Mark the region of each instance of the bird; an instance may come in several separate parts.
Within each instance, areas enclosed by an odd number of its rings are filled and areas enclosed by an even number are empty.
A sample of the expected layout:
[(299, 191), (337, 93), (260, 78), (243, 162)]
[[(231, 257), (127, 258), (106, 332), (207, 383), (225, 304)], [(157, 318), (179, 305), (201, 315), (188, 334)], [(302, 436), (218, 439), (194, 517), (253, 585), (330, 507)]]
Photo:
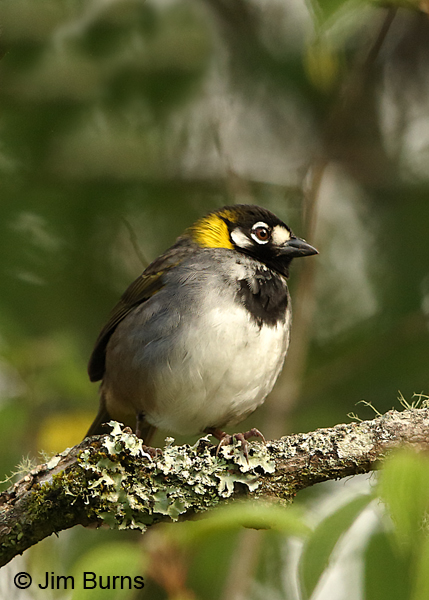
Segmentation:
[(272, 388), (282, 368), (289, 344), (292, 312), (290, 295), (287, 283), (291, 261), (295, 258), (318, 254), (317, 250), (303, 239), (295, 236), (289, 226), (267, 209), (256, 205), (236, 204), (211, 211), (188, 228), (167, 251), (154, 260), (123, 294), (100, 333), (89, 361), (88, 372), (91, 382), (101, 381), (99, 411), (85, 437), (106, 433), (102, 425), (113, 419), (128, 425), (148, 446), (157, 428), (176, 434), (212, 434), (222, 444), (230, 444), (235, 436), (244, 445), (251, 436), (265, 437), (256, 429), (230, 436), (223, 428), (237, 425), (262, 404)]

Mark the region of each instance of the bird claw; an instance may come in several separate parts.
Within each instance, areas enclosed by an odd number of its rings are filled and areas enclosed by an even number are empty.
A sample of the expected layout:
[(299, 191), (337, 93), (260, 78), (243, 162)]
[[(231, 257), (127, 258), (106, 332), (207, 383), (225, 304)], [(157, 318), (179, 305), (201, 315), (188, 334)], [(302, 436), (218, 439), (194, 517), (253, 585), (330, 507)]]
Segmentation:
[[(158, 455), (162, 455), (163, 454), (161, 449), (148, 446), (143, 443), (142, 446), (142, 451), (147, 454), (149, 454), (151, 458), (157, 458)], [(123, 432), (128, 434), (132, 434), (134, 433), (130, 427), (124, 427)], [(141, 432), (136, 432), (135, 434), (138, 438), (142, 440), (142, 442), (144, 441), (141, 436)], [(140, 435), (137, 434), (140, 433)]]
[(266, 444), (265, 438), (259, 430), (255, 428), (243, 433), (236, 433), (231, 435), (224, 432), (218, 429), (214, 428), (209, 428), (205, 431), (220, 440), (216, 450), (216, 457), (218, 456), (220, 449), (224, 446), (233, 444), (235, 440), (240, 442), (245, 457), (247, 462), (249, 462), (249, 456), (248, 449), (249, 445), (247, 440), (248, 440), (252, 437), (257, 437), (261, 439), (264, 444)]
[(142, 451), (150, 455), (151, 458), (156, 458), (163, 455), (162, 449), (158, 448), (156, 448), (142, 444)]

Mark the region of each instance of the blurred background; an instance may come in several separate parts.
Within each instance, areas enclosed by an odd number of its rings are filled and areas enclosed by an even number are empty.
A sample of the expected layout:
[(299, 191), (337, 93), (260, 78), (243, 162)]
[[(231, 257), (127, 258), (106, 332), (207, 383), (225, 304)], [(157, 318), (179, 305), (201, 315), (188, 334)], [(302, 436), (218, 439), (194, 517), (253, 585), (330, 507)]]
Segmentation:
[[(321, 251), (319, 256), (292, 264), (290, 283), (294, 312), (292, 342), (285, 369), (268, 401), (239, 428), (258, 427), (270, 438), (350, 421), (351, 412), (363, 420), (375, 416), (368, 402), (381, 412), (400, 407), (399, 394), (410, 402), (429, 391), (429, 25), (427, 1), (383, 3), (349, 0), (0, 0), (0, 440), (0, 474), (5, 480), (23, 459), (41, 460), (39, 452), (51, 454), (80, 442), (98, 408), (97, 384), (88, 383), (86, 364), (99, 331), (126, 286), (198, 216), (228, 203), (255, 203), (270, 209)], [(66, 573), (79, 567), (83, 549), (110, 565), (129, 564), (128, 555), (135, 557), (147, 583), (142, 595), (112, 595), (104, 590), (103, 598), (299, 598), (298, 583), (291, 584), (295, 540), (280, 533), (227, 531), (203, 540), (197, 566), (182, 548), (168, 555), (162, 529), (142, 538), (131, 533), (74, 530), (37, 546), (22, 559), (38, 569)], [(330, 485), (306, 492), (296, 501), (317, 521), (317, 507), (337, 508), (338, 488)], [(369, 491), (367, 479), (348, 486), (348, 499)], [(341, 584), (330, 584), (330, 599), (341, 598)], [(154, 563), (170, 565), (167, 574), (156, 570)], [(160, 432), (155, 442), (161, 445), (168, 432)]]

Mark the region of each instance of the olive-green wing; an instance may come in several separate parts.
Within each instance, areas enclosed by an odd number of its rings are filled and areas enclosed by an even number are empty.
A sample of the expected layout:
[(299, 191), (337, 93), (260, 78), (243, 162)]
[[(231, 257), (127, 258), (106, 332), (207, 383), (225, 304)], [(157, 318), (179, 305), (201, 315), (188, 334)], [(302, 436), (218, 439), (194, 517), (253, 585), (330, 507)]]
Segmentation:
[(162, 275), (166, 271), (162, 271), (157, 273), (148, 275), (144, 273), (135, 280), (127, 289), (116, 306), (112, 311), (106, 324), (98, 336), (95, 346), (90, 358), (88, 366), (88, 373), (91, 381), (97, 381), (103, 378), (105, 367), (105, 357), (106, 347), (111, 336), (117, 326), (135, 307), (144, 302), (152, 296), (163, 287), (163, 279)]
[(100, 333), (89, 361), (88, 372), (91, 381), (97, 381), (103, 378), (105, 367), (105, 359), (106, 347), (111, 336), (118, 324), (137, 306), (147, 300), (163, 287), (164, 279), (163, 275), (169, 270), (177, 265), (195, 251), (195, 245), (188, 237), (183, 236), (168, 250), (149, 265), (145, 271), (129, 286), (112, 312), (107, 323)]

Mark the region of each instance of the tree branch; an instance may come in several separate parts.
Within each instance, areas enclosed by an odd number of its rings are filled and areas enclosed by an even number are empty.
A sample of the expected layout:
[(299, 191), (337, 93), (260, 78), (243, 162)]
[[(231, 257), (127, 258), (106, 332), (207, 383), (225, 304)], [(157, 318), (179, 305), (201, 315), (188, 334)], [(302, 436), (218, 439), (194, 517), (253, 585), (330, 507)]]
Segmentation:
[(158, 521), (182, 519), (239, 497), (266, 498), (289, 503), (298, 491), (319, 482), (371, 471), (395, 448), (403, 446), (428, 449), (429, 443), (429, 408), (389, 412), (370, 421), (338, 425), (329, 429), (320, 429), (310, 433), (288, 436), (265, 444), (251, 443), (248, 463), (238, 446), (222, 447), (218, 457), (207, 438), (202, 438), (193, 446), (172, 446), (170, 437), (162, 454), (153, 458), (145, 452), (141, 441), (114, 422), (111, 434), (88, 439), (34, 469), (12, 487), (0, 495), (0, 566), (51, 534), (73, 526), (105, 523), (120, 529), (135, 528), (143, 530)]

